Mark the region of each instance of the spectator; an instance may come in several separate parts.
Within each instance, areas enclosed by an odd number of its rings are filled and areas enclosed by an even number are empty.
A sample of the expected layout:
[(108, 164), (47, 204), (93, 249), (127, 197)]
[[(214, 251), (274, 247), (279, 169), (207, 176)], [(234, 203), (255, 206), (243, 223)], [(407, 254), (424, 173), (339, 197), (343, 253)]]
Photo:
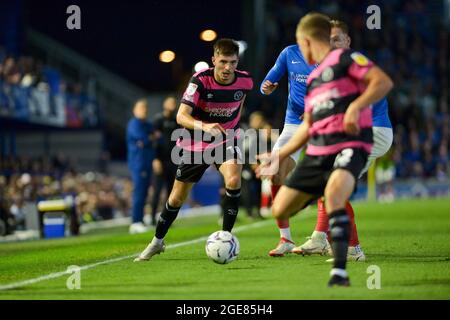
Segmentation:
[(133, 109), (133, 117), (129, 122), (127, 128), (128, 164), (132, 178), (134, 187), (133, 192), (132, 215), (132, 223), (129, 230), (131, 234), (138, 233), (142, 233), (148, 230), (143, 222), (144, 208), (152, 175), (152, 162), (154, 158), (154, 152), (153, 141), (155, 137), (153, 127), (151, 123), (147, 121), (148, 113), (148, 105), (146, 99), (142, 99), (137, 101)]

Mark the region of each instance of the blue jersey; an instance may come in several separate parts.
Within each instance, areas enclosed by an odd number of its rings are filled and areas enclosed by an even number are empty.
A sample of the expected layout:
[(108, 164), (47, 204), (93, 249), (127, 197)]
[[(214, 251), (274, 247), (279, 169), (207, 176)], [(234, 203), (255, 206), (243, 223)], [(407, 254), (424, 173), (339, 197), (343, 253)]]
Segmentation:
[(388, 103), (386, 98), (383, 98), (383, 99), (374, 104), (373, 103), (372, 111), (373, 127), (381, 127), (392, 128), (392, 124), (391, 124), (388, 112)]
[(278, 82), (288, 71), (289, 83), (288, 82), (289, 89), (288, 100), (285, 120), (285, 124), (299, 124), (302, 122), (300, 118), (304, 112), (304, 97), (306, 93), (306, 81), (311, 71), (315, 69), (317, 65), (311, 66), (306, 62), (298, 46), (299, 45), (292, 45), (285, 48), (279, 55), (275, 64), (265, 77), (263, 84), (267, 79), (273, 83)]
[(136, 118), (132, 118), (128, 123), (127, 130), (127, 146), (128, 152), (127, 156), (129, 169), (133, 171), (136, 170), (138, 171), (143, 170), (150, 170), (152, 166), (152, 162), (154, 158), (154, 150), (150, 135), (153, 133), (153, 127), (151, 123), (146, 121), (140, 120)]

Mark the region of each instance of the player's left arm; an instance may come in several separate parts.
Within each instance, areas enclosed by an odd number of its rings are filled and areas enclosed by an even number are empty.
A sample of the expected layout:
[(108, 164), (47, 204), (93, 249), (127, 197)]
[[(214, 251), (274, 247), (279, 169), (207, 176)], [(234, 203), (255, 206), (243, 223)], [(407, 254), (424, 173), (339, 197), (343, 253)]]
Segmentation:
[(350, 104), (344, 116), (344, 129), (347, 134), (356, 135), (358, 134), (360, 129), (358, 124), (359, 118), (359, 112), (364, 108), (369, 106), (385, 97), (389, 91), (393, 88), (393, 82), (389, 76), (380, 68), (374, 65), (367, 72), (364, 76), (363, 80), (366, 86), (366, 88), (363, 93)]

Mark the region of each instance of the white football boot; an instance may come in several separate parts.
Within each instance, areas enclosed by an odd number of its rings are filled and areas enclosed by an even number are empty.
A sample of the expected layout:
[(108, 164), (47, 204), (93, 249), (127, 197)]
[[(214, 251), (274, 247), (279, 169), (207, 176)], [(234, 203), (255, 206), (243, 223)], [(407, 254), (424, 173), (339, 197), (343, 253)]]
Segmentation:
[(153, 238), (152, 242), (148, 245), (144, 251), (136, 258), (135, 257), (134, 262), (145, 261), (147, 261), (151, 259), (151, 257), (155, 255), (165, 251), (165, 246), (166, 248), (164, 241), (160, 243), (156, 242), (156, 238)]
[[(355, 246), (349, 246), (348, 248), (347, 257), (347, 261), (364, 262), (366, 261), (366, 257), (359, 244)], [(325, 261), (327, 262), (334, 262), (334, 258), (332, 258), (327, 260)]]
[(327, 233), (323, 232), (314, 231), (311, 237), (307, 237), (308, 240), (303, 244), (293, 249), (292, 252), (297, 254), (306, 255), (318, 254), (321, 255), (330, 255), (331, 251), (331, 247), (327, 239)]
[(290, 253), (295, 246), (295, 243), (283, 237), (282, 237), (279, 242), (276, 248), (272, 250), (269, 252), (269, 256), (276, 257), (283, 257), (285, 254)]

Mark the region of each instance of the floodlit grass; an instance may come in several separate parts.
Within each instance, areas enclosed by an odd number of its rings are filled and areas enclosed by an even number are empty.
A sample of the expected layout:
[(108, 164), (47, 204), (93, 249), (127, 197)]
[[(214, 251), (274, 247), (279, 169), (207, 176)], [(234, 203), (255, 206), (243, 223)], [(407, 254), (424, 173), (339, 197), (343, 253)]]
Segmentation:
[[(354, 205), (361, 244), (369, 261), (364, 263), (348, 262), (348, 269), (352, 285), (348, 288), (336, 288), (330, 289), (326, 287), (331, 265), (325, 261), (328, 257), (316, 256), (305, 257), (292, 255), (281, 258), (271, 258), (267, 254), (278, 242), (278, 231), (273, 220), (264, 221), (254, 228), (245, 229), (236, 234), (241, 243), (241, 253), (237, 260), (227, 265), (217, 265), (207, 258), (204, 249), (204, 241), (168, 249), (148, 262), (134, 264), (132, 259), (126, 259), (81, 271), (81, 290), (70, 290), (66, 288), (67, 275), (13, 289), (0, 291), (0, 299), (218, 299), (420, 299), (450, 299), (450, 199), (430, 200), (407, 200), (389, 204), (375, 204), (363, 203)], [(126, 228), (118, 228), (77, 237), (54, 240), (44, 240), (0, 245), (0, 286), (66, 270), (69, 265), (83, 266), (115, 258), (136, 254), (142, 250), (153, 235), (153, 231), (143, 235), (129, 235)], [(219, 229), (216, 216), (177, 220), (165, 240), (168, 245), (204, 237)], [(314, 209), (293, 218), (291, 224), (294, 240), (300, 243), (311, 233), (315, 224)], [(381, 290), (368, 290), (366, 283), (369, 275), (366, 270), (371, 264), (381, 268)], [(242, 213), (236, 227), (255, 224)]]

